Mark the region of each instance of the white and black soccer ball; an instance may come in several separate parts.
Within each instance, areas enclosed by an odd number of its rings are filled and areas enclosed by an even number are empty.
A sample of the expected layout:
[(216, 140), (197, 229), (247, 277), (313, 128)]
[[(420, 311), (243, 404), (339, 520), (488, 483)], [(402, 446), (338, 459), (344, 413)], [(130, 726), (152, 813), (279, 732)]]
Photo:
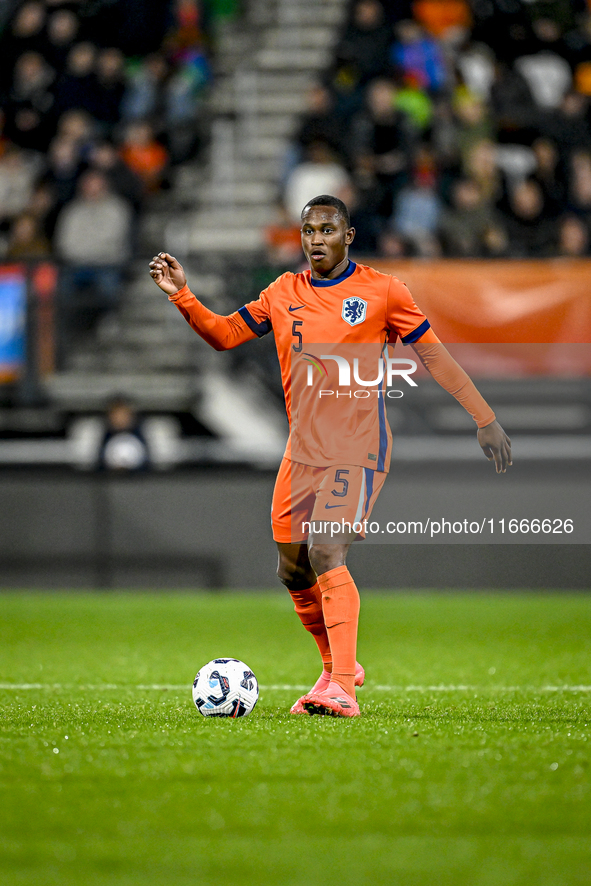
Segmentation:
[(259, 691), (257, 679), (251, 669), (242, 661), (232, 658), (220, 658), (211, 661), (200, 669), (195, 678), (192, 691), (193, 700), (200, 713), (205, 716), (238, 718), (250, 714), (255, 706), (258, 699)]

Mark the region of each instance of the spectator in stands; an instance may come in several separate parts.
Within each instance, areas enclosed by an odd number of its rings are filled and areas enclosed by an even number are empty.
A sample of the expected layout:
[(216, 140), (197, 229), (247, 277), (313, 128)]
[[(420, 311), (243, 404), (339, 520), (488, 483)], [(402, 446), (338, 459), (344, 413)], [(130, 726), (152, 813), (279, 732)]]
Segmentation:
[(440, 44), (426, 33), (416, 21), (410, 20), (405, 20), (398, 23), (395, 30), (396, 34), (396, 39), (391, 48), (390, 55), (390, 61), (395, 65), (407, 76), (412, 76), (419, 87), (431, 93), (441, 92), (446, 87), (449, 78), (445, 58)]
[(295, 138), (297, 150), (297, 160), (300, 160), (303, 152), (312, 142), (320, 140), (333, 146), (334, 150), (344, 156), (347, 150), (348, 136), (348, 122), (336, 113), (334, 97), (327, 87), (320, 84), (315, 84), (308, 91), (306, 97), (306, 110), (300, 120), (300, 125)]
[(110, 47), (100, 51), (96, 61), (95, 98), (92, 114), (94, 118), (100, 122), (106, 134), (111, 134), (120, 117), (120, 108), (125, 90), (124, 77), (124, 59), (120, 49)]
[(46, 159), (47, 169), (42, 180), (51, 188), (54, 198), (54, 204), (56, 215), (66, 203), (74, 197), (78, 179), (82, 169), (82, 161), (80, 145), (72, 139), (64, 136), (56, 136), (52, 142)]
[[(520, 57), (515, 62), (515, 69), (521, 73), (527, 82), (538, 108), (552, 110), (558, 107), (564, 95), (571, 85), (572, 77), (569, 65), (565, 59), (549, 49), (549, 41), (533, 54)], [(541, 29), (542, 23), (550, 27), (554, 33), (555, 23), (548, 20), (538, 20), (537, 25)]]
[(90, 149), (88, 156), (89, 168), (97, 170), (104, 174), (108, 181), (111, 191), (128, 201), (136, 216), (140, 211), (143, 203), (144, 191), (143, 183), (140, 177), (129, 168), (122, 160), (115, 146), (107, 141), (98, 141)]
[(591, 129), (589, 125), (589, 99), (585, 96), (573, 91), (569, 91), (565, 95), (558, 109), (543, 116), (540, 126), (541, 134), (554, 141), (557, 145), (562, 160), (566, 162), (571, 151), (575, 149), (588, 147), (591, 142)]
[(355, 177), (364, 191), (368, 194), (367, 181), (361, 183), (369, 174), (372, 178), (371, 189), (377, 198), (372, 210), (385, 217), (391, 216), (395, 196), (408, 179), (408, 159), (414, 146), (415, 133), (408, 116), (395, 107), (396, 90), (391, 80), (380, 77), (367, 86), (365, 108), (357, 114), (351, 125), (350, 143)]
[(461, 178), (454, 183), (451, 190), (451, 206), (443, 211), (440, 221), (438, 233), (445, 255), (458, 257), (481, 256), (501, 253), (507, 245), (502, 226), (490, 205), (484, 200), (478, 183), (471, 179)]
[(62, 209), (57, 221), (54, 243), (57, 253), (66, 263), (62, 276), (63, 318), (67, 332), (90, 328), (100, 314), (119, 305), (123, 267), (130, 254), (130, 228), (132, 212), (128, 203), (119, 196), (111, 193), (107, 179), (103, 174), (95, 170), (89, 170), (80, 177), (77, 196)]
[(95, 122), (92, 118), (85, 110), (79, 109), (73, 109), (63, 113), (58, 122), (57, 129), (57, 137), (62, 137), (77, 144), (81, 153), (81, 156), (85, 156), (94, 142), (96, 135), (96, 126)]
[(166, 114), (168, 86), (172, 71), (170, 65), (162, 52), (156, 52), (149, 55), (136, 66), (131, 75), (127, 80), (121, 107), (121, 115), (124, 120), (165, 119)]
[(95, 170), (88, 170), (80, 179), (77, 196), (64, 207), (58, 220), (56, 238), (59, 254), (67, 261), (80, 266), (95, 266), (121, 265), (129, 256), (129, 227), (131, 216), (130, 207), (126, 201), (111, 192), (106, 176)]
[(470, 4), (475, 18), (475, 26), (472, 33), (472, 39), (476, 42), (482, 42), (491, 48), (496, 56), (503, 59), (510, 65), (519, 57), (536, 50), (537, 44), (532, 29), (530, 19), (526, 11), (525, 4), (515, 3), (506, 3), (502, 0), (495, 0), (487, 4)]
[(26, 208), (26, 212), (34, 217), (37, 223), (38, 228), (50, 242), (54, 232), (56, 218), (55, 207), (56, 203), (54, 195), (49, 185), (42, 181), (34, 187)]
[(92, 115), (96, 99), (96, 82), (94, 72), (97, 53), (96, 47), (91, 42), (82, 42), (73, 45), (68, 54), (66, 68), (55, 84), (55, 111), (58, 116), (71, 109), (85, 109)]
[(200, 93), (212, 76), (208, 60), (203, 48), (205, 39), (203, 13), (203, 4), (197, 0), (177, 0), (172, 7), (173, 26), (166, 35), (163, 48), (174, 67), (168, 89), (166, 105), (167, 109), (167, 126), (184, 121), (195, 112)]
[(444, 40), (455, 39), (465, 37), (472, 21), (469, 4), (464, 0), (415, 0), (412, 6), (414, 15), (418, 22), (433, 36)]
[(29, 213), (23, 213), (15, 219), (11, 227), (6, 259), (18, 261), (24, 260), (28, 261), (46, 258), (51, 254), (50, 242), (40, 229), (39, 224), (35, 216)]
[(98, 471), (110, 471), (122, 473), (143, 471), (150, 467), (150, 454), (142, 424), (131, 402), (125, 397), (117, 397), (112, 399), (107, 408), (105, 426), (96, 459), (96, 466)]
[(499, 141), (506, 143), (530, 144), (537, 133), (541, 116), (530, 89), (529, 85), (521, 73), (501, 59), (498, 59), (495, 68), (495, 77), (490, 90), (490, 103), (498, 134)]
[(319, 141), (329, 144), (336, 153), (345, 159), (348, 163), (352, 163), (352, 152), (349, 134), (350, 120), (337, 113), (334, 94), (324, 85), (316, 83), (306, 92), (306, 109), (300, 119), (300, 124), (295, 136), (291, 141), (283, 158), (281, 180), (283, 187), (296, 166), (302, 162), (309, 147), (313, 142)]
[(301, 209), (307, 201), (320, 194), (332, 194), (350, 203), (351, 191), (351, 183), (350, 178), (343, 164), (337, 158), (329, 143), (319, 140), (311, 143), (308, 147), (304, 160), (294, 168), (288, 178), (285, 188), (285, 205), (290, 217), (294, 222), (299, 223), (301, 219)]
[(202, 10), (198, 0), (176, 0), (172, 5), (172, 25), (166, 35), (165, 44), (167, 50), (172, 54), (182, 53), (186, 49), (200, 44), (203, 40), (202, 21)]
[(387, 68), (390, 39), (390, 30), (385, 21), (384, 9), (379, 0), (356, 0), (353, 9), (352, 18), (336, 48), (337, 68), (346, 69), (356, 86), (363, 87), (367, 82), (383, 73)]
[(168, 153), (162, 144), (156, 140), (151, 124), (147, 121), (137, 121), (129, 124), (126, 128), (120, 154), (125, 165), (143, 181), (145, 194), (153, 193), (158, 190), (163, 182), (169, 161)]
[(495, 59), (492, 50), (483, 43), (469, 42), (459, 49), (455, 57), (455, 64), (460, 83), (473, 94), (488, 103), (490, 96), (490, 90), (495, 77)]
[(7, 147), (0, 159), (0, 222), (6, 228), (11, 220), (25, 210), (32, 194), (35, 180), (39, 170), (39, 156), (21, 150), (13, 145)]
[(439, 193), (445, 203), (451, 203), (450, 193), (451, 187), (456, 179), (461, 176), (461, 168), (457, 120), (453, 114), (450, 102), (441, 97), (435, 102), (433, 122), (430, 131), (430, 144), (437, 159), (439, 174)]
[(440, 254), (440, 247), (437, 237), (437, 232), (443, 206), (437, 192), (437, 179), (435, 161), (432, 153), (426, 146), (422, 146), (416, 154), (412, 182), (402, 189), (397, 198), (391, 225), (394, 232), (412, 243), (418, 254), (425, 256), (434, 256)]
[(2, 40), (0, 48), (0, 83), (5, 84), (10, 82), (16, 60), (23, 54), (30, 51), (43, 54), (46, 44), (44, 33), (47, 14), (45, 4), (36, 0), (28, 0), (16, 11), (12, 22)]
[(185, 49), (173, 58), (174, 65), (167, 92), (166, 113), (167, 125), (171, 125), (177, 122), (183, 121), (194, 114), (204, 88), (210, 81), (212, 74), (208, 60), (202, 47), (196, 45)]
[(564, 43), (567, 48), (565, 55), (569, 61), (574, 72), (573, 81), (575, 90), (587, 96), (591, 96), (591, 12), (588, 10), (580, 15), (578, 27), (573, 29), (565, 35)]
[(587, 61), (581, 63), (577, 66), (573, 80), (575, 91), (588, 97), (591, 96), (591, 61)]
[(131, 121), (143, 120), (158, 121), (160, 128), (156, 133), (164, 142), (170, 153), (172, 162), (181, 162), (194, 155), (200, 145), (200, 135), (196, 126), (202, 90), (212, 75), (203, 55), (193, 50), (189, 52), (184, 51), (178, 56), (176, 65), (168, 60), (162, 51), (149, 54), (135, 69), (128, 79), (121, 109), (124, 120)]
[(7, 120), (6, 131), (13, 142), (22, 147), (42, 151), (46, 148), (51, 132), (51, 121), (49, 116), (54, 104), (51, 86), (55, 77), (55, 73), (38, 52), (28, 51), (19, 56), (15, 63), (12, 84), (8, 94), (6, 106)]
[(577, 150), (571, 155), (569, 167), (570, 171), (568, 194), (568, 206), (571, 211), (582, 218), (588, 226), (591, 222), (591, 153), (587, 150)]
[(575, 13), (575, 8), (580, 0), (551, 0), (552, 9), (548, 4), (540, 4), (537, 8), (532, 10), (532, 29), (536, 43), (536, 48), (538, 52), (550, 51), (558, 57), (566, 59), (572, 69), (575, 63), (571, 41), (565, 39), (566, 34), (575, 26), (586, 0), (582, 2), (579, 9)]
[(350, 19), (336, 48), (334, 63), (331, 68), (327, 80), (336, 100), (336, 112), (345, 120), (361, 108), (363, 101), (363, 91), (366, 84), (373, 79), (384, 74), (388, 65), (388, 55), (391, 38), (391, 28), (386, 20), (384, 6), (377, 0), (355, 0)]
[(353, 173), (353, 187), (349, 205), (351, 216), (351, 224), (356, 230), (354, 251), (362, 255), (370, 255), (376, 253), (378, 241), (387, 221), (386, 208), (390, 208), (392, 202), (390, 197), (380, 185), (371, 166), (367, 169), (366, 158), (360, 158)]
[(588, 9), (581, 11), (577, 17), (578, 21), (575, 27), (565, 28), (564, 44), (566, 48), (565, 57), (567, 57), (572, 67), (575, 71), (579, 64), (591, 61), (591, 13)]
[(78, 34), (79, 24), (77, 17), (71, 9), (61, 8), (51, 14), (47, 21), (47, 43), (45, 49), (45, 55), (50, 65), (58, 72), (65, 69), (68, 54)]
[(508, 252), (512, 257), (529, 258), (548, 256), (556, 249), (556, 224), (545, 212), (544, 197), (540, 186), (534, 179), (526, 179), (518, 184), (510, 191), (508, 201), (508, 211), (505, 220), (508, 242)]
[(194, 47), (182, 53), (177, 60), (167, 85), (166, 100), (166, 113), (164, 118), (166, 143), (172, 163), (179, 163), (195, 156), (202, 145), (202, 135), (199, 128), (200, 111), (205, 89), (213, 76), (207, 57), (201, 47)]
[(52, 103), (50, 87), (55, 77), (55, 71), (47, 63), (42, 55), (36, 52), (29, 51), (19, 56), (15, 64), (10, 95), (10, 101), (22, 103), (28, 103), (31, 107), (38, 108), (41, 113), (47, 113)]
[(553, 217), (561, 213), (564, 206), (565, 192), (562, 170), (559, 163), (559, 154), (556, 144), (548, 138), (538, 137), (532, 145), (536, 162), (536, 168), (532, 177), (541, 187), (543, 194), (547, 213)]
[(483, 198), (492, 205), (496, 205), (502, 198), (504, 193), (503, 180), (496, 161), (496, 147), (493, 141), (488, 139), (482, 139), (473, 146), (467, 153), (463, 167), (464, 174), (478, 183)]
[(426, 132), (432, 122), (433, 112), (433, 102), (425, 89), (421, 87), (414, 74), (406, 74), (396, 92), (395, 107), (407, 115), (417, 135), (422, 137)]
[(491, 140), (494, 133), (493, 126), (486, 103), (482, 98), (470, 90), (465, 84), (460, 84), (454, 91), (452, 99), (452, 105), (454, 116), (455, 129), (454, 138), (457, 153), (463, 165), (467, 163), (467, 158), (472, 148), (484, 139)]
[(577, 216), (569, 214), (564, 216), (559, 220), (558, 231), (558, 236), (557, 255), (567, 257), (587, 257), (590, 253), (590, 234), (589, 229), (582, 219)]

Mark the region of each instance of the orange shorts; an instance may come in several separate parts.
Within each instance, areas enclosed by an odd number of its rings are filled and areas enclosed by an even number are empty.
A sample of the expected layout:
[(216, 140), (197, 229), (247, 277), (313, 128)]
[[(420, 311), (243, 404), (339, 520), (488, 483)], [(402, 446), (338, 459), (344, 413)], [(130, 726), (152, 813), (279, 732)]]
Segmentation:
[[(277, 477), (273, 495), (271, 517), (274, 541), (285, 543), (305, 543), (311, 530), (316, 534), (330, 532), (328, 525), (338, 523), (361, 537), (365, 536), (363, 521), (368, 520), (387, 475), (386, 473), (355, 465), (340, 465), (322, 468), (302, 464), (283, 458)], [(328, 524), (322, 529), (320, 524)]]

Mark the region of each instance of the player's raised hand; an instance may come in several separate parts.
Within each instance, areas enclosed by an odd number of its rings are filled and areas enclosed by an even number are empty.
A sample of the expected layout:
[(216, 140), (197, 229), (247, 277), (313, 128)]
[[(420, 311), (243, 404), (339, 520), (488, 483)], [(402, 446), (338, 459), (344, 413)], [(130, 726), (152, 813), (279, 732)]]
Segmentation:
[(506, 472), (506, 468), (512, 464), (511, 455), (511, 441), (498, 422), (496, 420), (482, 428), (479, 428), (477, 433), (478, 441), (485, 455), (489, 461), (494, 461), (497, 473)]
[(183, 288), (186, 284), (186, 276), (180, 263), (170, 254), (161, 252), (149, 262), (150, 274), (154, 281), (167, 295), (171, 295)]

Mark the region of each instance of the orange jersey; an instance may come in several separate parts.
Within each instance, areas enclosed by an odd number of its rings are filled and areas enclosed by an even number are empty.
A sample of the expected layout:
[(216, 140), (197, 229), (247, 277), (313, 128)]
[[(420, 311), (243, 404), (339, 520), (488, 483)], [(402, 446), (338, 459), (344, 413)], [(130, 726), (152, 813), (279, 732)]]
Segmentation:
[[(406, 285), (397, 279), (366, 266), (350, 262), (344, 274), (333, 280), (314, 280), (309, 270), (297, 274), (285, 273), (262, 292), (259, 299), (244, 306), (238, 313), (253, 332), (260, 336), (273, 329), (280, 365), (287, 412), (292, 430), (285, 455), (295, 461), (319, 467), (335, 464), (355, 464), (381, 471), (388, 471), (391, 448), (391, 434), (386, 418), (384, 397), (373, 396), (370, 401), (340, 398), (329, 403), (326, 396), (322, 402), (317, 396), (322, 388), (337, 391), (337, 361), (320, 361), (331, 377), (314, 372), (311, 390), (307, 386), (309, 360), (319, 356), (328, 348), (313, 348), (317, 344), (330, 343), (330, 349), (346, 358), (358, 353), (363, 363), (377, 364), (383, 346), (400, 338), (404, 343), (415, 342), (429, 330), (429, 321), (415, 304)], [(369, 350), (359, 351), (362, 345), (376, 345)], [(373, 372), (369, 368), (364, 377), (369, 378)], [(292, 397), (297, 389), (297, 403)]]

